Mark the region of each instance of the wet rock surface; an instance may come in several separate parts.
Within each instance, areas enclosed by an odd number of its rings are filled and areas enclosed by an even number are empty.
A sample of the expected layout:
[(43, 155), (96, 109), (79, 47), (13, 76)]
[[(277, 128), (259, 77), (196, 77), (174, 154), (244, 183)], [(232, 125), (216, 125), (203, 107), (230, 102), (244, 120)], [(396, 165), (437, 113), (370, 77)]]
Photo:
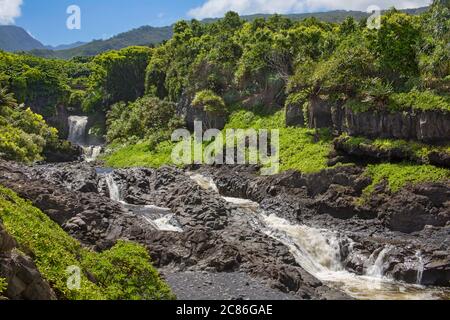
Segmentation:
[[(222, 298), (237, 299), (236, 292), (241, 292), (241, 287), (237, 284), (239, 277), (248, 277), (256, 282), (247, 293), (242, 287), (244, 300), (259, 292), (265, 297), (263, 288), (269, 288), (268, 296), (277, 291), (280, 299), (291, 297), (298, 299), (344, 299), (348, 296), (318, 280), (299, 265), (289, 248), (254, 226), (251, 213), (225, 200), (222, 196), (250, 199), (259, 203), (261, 209), (291, 222), (340, 232), (347, 239), (342, 242), (342, 259), (346, 269), (361, 275), (367, 270), (366, 262), (388, 246), (393, 246), (385, 268), (386, 273), (397, 279), (417, 283), (417, 269), (415, 257), (419, 251), (423, 270), (420, 281), (423, 284), (450, 286), (448, 195), (449, 186), (445, 184), (431, 184), (405, 189), (405, 194), (393, 195), (382, 192), (370, 203), (358, 207), (354, 201), (369, 183), (361, 168), (350, 166), (327, 170), (315, 175), (303, 175), (293, 171), (269, 177), (257, 176), (257, 167), (212, 167), (190, 168), (193, 173), (167, 166), (157, 170), (150, 169), (98, 170), (86, 164), (26, 167), (0, 161), (0, 184), (10, 188), (42, 210), (84, 245), (100, 251), (110, 247), (120, 238), (139, 242), (148, 248), (155, 265), (162, 270), (171, 270), (166, 275), (182, 295), (188, 293), (180, 288), (191, 279), (202, 288), (198, 295), (208, 294), (207, 279), (216, 279), (220, 283), (230, 282)], [(147, 219), (164, 216), (168, 211), (173, 215), (171, 219), (183, 232), (162, 231)], [(212, 186), (200, 186), (188, 174), (200, 174), (214, 178), (218, 191)], [(421, 197), (422, 211), (408, 211), (403, 200), (413, 196)], [(111, 180), (117, 187), (115, 197), (127, 204), (111, 200)], [(148, 206), (165, 207), (167, 211)], [(201, 278), (204, 271), (207, 276)]]

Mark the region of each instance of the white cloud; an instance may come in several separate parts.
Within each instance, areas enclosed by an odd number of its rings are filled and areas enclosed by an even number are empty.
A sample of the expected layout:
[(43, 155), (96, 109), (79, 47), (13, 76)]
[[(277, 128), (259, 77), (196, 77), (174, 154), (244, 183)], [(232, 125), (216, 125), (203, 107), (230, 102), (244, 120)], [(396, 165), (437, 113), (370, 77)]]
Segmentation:
[(279, 14), (310, 12), (324, 11), (341, 9), (348, 10), (356, 10), (365, 11), (369, 6), (374, 5), (384, 9), (394, 6), (399, 9), (408, 8), (415, 8), (431, 4), (431, 0), (207, 0), (203, 5), (192, 9), (188, 13), (189, 16), (199, 19), (214, 17), (220, 17), (230, 10), (235, 11), (242, 15), (260, 13), (281, 13)]
[(0, 24), (4, 25), (5, 24), (14, 24), (15, 20), (15, 18), (20, 17), (21, 13), (21, 5), (23, 4), (23, 0), (0, 0)]

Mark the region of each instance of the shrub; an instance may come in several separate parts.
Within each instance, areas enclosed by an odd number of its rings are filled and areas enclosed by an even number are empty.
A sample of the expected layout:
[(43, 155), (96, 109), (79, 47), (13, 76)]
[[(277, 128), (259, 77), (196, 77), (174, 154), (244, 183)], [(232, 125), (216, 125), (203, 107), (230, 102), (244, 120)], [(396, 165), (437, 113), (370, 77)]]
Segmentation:
[(207, 112), (215, 114), (226, 114), (226, 106), (224, 100), (220, 97), (210, 90), (204, 90), (197, 93), (192, 103), (193, 107), (203, 108)]
[(438, 95), (430, 91), (423, 91), (413, 90), (407, 93), (400, 93), (394, 94), (390, 97), (391, 102), (390, 106), (391, 110), (396, 110), (400, 111), (405, 110), (413, 110), (424, 111), (437, 110), (445, 112), (450, 112), (450, 96), (444, 96)]
[(1, 295), (7, 288), (7, 283), (5, 278), (1, 278), (0, 276), (0, 297)]
[(372, 178), (372, 184), (364, 190), (364, 194), (368, 196), (372, 193), (375, 187), (384, 181), (387, 181), (388, 189), (392, 192), (396, 192), (408, 184), (412, 185), (424, 182), (435, 182), (449, 180), (450, 178), (450, 169), (438, 168), (431, 165), (418, 165), (407, 163), (394, 164), (390, 163), (384, 163), (382, 164), (369, 165), (366, 170), (366, 174)]
[(121, 102), (112, 106), (107, 118), (107, 140), (111, 143), (125, 143), (134, 137), (138, 140), (148, 140), (152, 137), (160, 137), (153, 142), (158, 143), (170, 137), (172, 131), (182, 126), (181, 120), (176, 115), (175, 104), (149, 96), (145, 96), (131, 103), (125, 103)]

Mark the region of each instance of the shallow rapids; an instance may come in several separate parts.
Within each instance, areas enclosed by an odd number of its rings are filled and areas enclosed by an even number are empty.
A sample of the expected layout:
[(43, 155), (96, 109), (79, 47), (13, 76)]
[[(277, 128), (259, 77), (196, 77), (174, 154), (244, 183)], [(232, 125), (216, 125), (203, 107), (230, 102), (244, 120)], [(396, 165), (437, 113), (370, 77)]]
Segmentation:
[[(449, 290), (442, 288), (433, 288), (399, 282), (388, 278), (384, 275), (386, 262), (391, 248), (387, 247), (367, 260), (365, 275), (357, 275), (346, 270), (342, 263), (341, 250), (341, 242), (343, 237), (351, 245), (351, 240), (333, 231), (313, 228), (305, 225), (293, 224), (286, 220), (275, 215), (267, 213), (260, 209), (259, 204), (245, 199), (221, 197), (226, 201), (232, 204), (249, 216), (253, 228), (257, 228), (270, 237), (280, 242), (288, 248), (300, 266), (306, 271), (329, 286), (340, 290), (357, 299), (372, 300), (417, 300), (448, 299), (450, 295)], [(217, 186), (211, 178), (196, 174), (188, 173), (189, 177), (204, 189), (219, 193)], [(419, 281), (423, 270), (419, 253), (415, 258), (418, 262), (416, 267)]]

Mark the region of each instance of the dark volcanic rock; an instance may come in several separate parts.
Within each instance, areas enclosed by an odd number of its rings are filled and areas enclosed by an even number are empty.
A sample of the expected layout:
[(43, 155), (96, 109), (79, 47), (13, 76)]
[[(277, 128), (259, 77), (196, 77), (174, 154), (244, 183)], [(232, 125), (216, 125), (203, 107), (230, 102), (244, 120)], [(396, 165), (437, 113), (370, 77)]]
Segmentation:
[(305, 120), (303, 111), (303, 107), (298, 105), (292, 104), (291, 105), (287, 105), (285, 109), (286, 121), (286, 125), (289, 126), (298, 126), (302, 127), (305, 126)]

